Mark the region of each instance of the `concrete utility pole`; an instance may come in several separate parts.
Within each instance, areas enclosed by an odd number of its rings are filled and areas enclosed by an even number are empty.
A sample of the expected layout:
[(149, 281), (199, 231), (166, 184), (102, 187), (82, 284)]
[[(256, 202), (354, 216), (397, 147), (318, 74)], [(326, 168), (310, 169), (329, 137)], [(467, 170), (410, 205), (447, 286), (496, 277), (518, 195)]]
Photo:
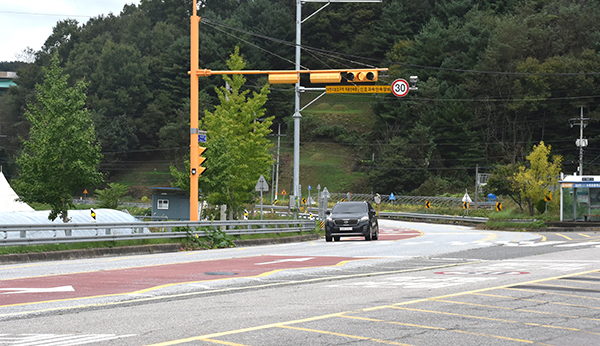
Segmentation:
[[(362, 2), (368, 2), (373, 3), (378, 2), (382, 2), (382, 0), (296, 0), (296, 45), (295, 68), (299, 72), (301, 65), (301, 24), (313, 16), (326, 7), (331, 3), (338, 2), (340, 3), (345, 2), (357, 3)], [(301, 117), (300, 100), (300, 94), (305, 88), (301, 87), (299, 79), (295, 87), (295, 103), (293, 119), (294, 117), (294, 151), (293, 174), (293, 196), (294, 207), (297, 207), (301, 196), (299, 176), (300, 168), (300, 121)], [(320, 2), (326, 4), (303, 20), (302, 19), (302, 4), (307, 2)], [(290, 207), (292, 203), (292, 196), (290, 196)]]
[(579, 166), (578, 170), (579, 172), (579, 176), (583, 176), (583, 153), (584, 149), (588, 144), (588, 140), (583, 138), (583, 129), (588, 125), (584, 122), (589, 120), (589, 118), (583, 118), (583, 106), (581, 106), (580, 118), (574, 118), (569, 120), (571, 127), (578, 125), (580, 126), (580, 138), (576, 140), (576, 144), (579, 148)]

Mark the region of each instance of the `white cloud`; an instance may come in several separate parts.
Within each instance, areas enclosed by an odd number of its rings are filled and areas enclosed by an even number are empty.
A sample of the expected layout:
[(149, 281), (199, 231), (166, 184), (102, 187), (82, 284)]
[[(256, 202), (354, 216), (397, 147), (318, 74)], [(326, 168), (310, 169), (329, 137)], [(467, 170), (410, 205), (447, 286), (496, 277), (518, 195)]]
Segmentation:
[(108, 0), (92, 1), (70, 0), (0, 0), (0, 44), (0, 61), (11, 61), (16, 60), (16, 56), (28, 47), (39, 50), (52, 31), (57, 22), (68, 18), (74, 19), (81, 23), (85, 23), (91, 17), (112, 13), (118, 15), (126, 4), (139, 4), (140, 0)]

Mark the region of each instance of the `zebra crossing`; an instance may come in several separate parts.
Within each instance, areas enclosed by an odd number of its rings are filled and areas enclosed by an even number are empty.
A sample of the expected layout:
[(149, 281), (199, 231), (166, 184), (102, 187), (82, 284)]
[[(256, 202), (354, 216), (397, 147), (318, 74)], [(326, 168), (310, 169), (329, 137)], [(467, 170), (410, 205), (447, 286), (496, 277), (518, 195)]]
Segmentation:
[(69, 346), (82, 345), (118, 339), (135, 336), (136, 334), (123, 335), (107, 334), (0, 334), (0, 346), (37, 346), (41, 345), (48, 346)]

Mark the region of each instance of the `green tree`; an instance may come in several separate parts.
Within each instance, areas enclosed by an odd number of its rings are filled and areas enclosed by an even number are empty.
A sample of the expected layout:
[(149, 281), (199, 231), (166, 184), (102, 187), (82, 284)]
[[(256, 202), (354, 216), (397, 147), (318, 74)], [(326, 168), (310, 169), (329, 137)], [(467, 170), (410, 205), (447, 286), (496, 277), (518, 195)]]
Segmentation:
[(99, 145), (95, 141), (95, 129), (90, 118), (90, 111), (85, 108), (86, 95), (85, 91), (86, 85), (81, 81), (73, 87), (67, 87), (68, 75), (63, 73), (58, 55), (54, 54), (51, 59), (49, 68), (43, 68), (44, 78), (43, 84), (36, 86), (37, 104), (30, 103), (25, 115), (31, 126), (28, 140), (25, 140), (22, 154), (17, 160), (21, 173), (14, 186), (22, 201), (49, 204), (52, 209), (48, 219), (53, 220), (60, 216), (63, 222), (68, 222), (68, 209), (74, 207), (72, 200), (73, 193), (87, 186), (93, 186), (103, 182), (103, 175), (96, 169), (102, 158)]
[[(263, 107), (266, 102), (269, 91), (268, 83), (258, 93), (254, 92), (249, 96), (250, 90), (241, 90), (247, 80), (241, 75), (235, 75), (231, 77), (227, 76), (222, 77), (230, 86), (230, 91), (225, 86), (216, 89), (221, 104), (216, 106), (215, 112), (205, 111), (204, 124), (209, 142), (213, 139), (222, 143), (229, 150), (220, 152), (214, 151), (206, 153), (207, 161), (205, 165), (208, 171), (200, 177), (200, 184), (208, 193), (208, 201), (212, 204), (227, 204), (231, 218), (237, 216), (244, 204), (253, 201), (254, 187), (261, 174), (267, 174), (271, 166), (272, 160), (269, 149), (272, 145), (266, 136), (271, 132), (270, 128), (273, 117), (265, 117), (265, 111)], [(243, 70), (246, 64), (236, 48), (228, 61), (228, 67), (232, 70)], [(221, 166), (225, 162), (231, 162), (224, 172), (211, 168)], [(228, 179), (221, 178), (227, 172)]]
[(520, 193), (522, 198), (527, 204), (530, 215), (533, 215), (535, 210), (535, 204), (542, 199), (548, 193), (549, 188), (557, 185), (561, 168), (562, 156), (554, 156), (549, 160), (551, 146), (546, 146), (542, 140), (539, 145), (534, 146), (533, 150), (527, 157), (530, 167), (528, 168), (521, 166), (518, 171), (514, 176), (514, 186)]
[(117, 209), (120, 198), (126, 195), (129, 188), (125, 184), (112, 183), (108, 183), (109, 187), (103, 190), (96, 189), (95, 192), (97, 197), (99, 201), (99, 207), (102, 208)]
[[(208, 143), (206, 152), (202, 155), (207, 158), (203, 165), (207, 169), (199, 178), (199, 185), (209, 204), (224, 204), (228, 206), (230, 220), (238, 216), (244, 204), (252, 202), (254, 195), (254, 187), (261, 174), (267, 175), (272, 163), (272, 158), (268, 149), (273, 145), (267, 138), (273, 117), (265, 117), (265, 111), (263, 107), (266, 102), (269, 91), (269, 84), (262, 87), (259, 93), (253, 92), (250, 98), (250, 90), (241, 90), (247, 80), (241, 75), (236, 75), (232, 77), (224, 76), (223, 79), (229, 84), (230, 88), (222, 87), (216, 89), (220, 102), (216, 107), (214, 112), (205, 111), (203, 127), (207, 132)], [(176, 181), (173, 186), (189, 190), (189, 175), (178, 171), (172, 167), (171, 172)], [(228, 61), (228, 67), (232, 70), (242, 70), (246, 65), (237, 48)], [(189, 172), (189, 162), (186, 162), (186, 172)]]
[(522, 213), (523, 211), (523, 201), (520, 192), (514, 188), (514, 179), (515, 175), (519, 170), (520, 165), (514, 164), (510, 164), (508, 165), (503, 165), (496, 167), (492, 174), (487, 181), (486, 187), (487, 191), (498, 196), (506, 196), (511, 198), (519, 207)]

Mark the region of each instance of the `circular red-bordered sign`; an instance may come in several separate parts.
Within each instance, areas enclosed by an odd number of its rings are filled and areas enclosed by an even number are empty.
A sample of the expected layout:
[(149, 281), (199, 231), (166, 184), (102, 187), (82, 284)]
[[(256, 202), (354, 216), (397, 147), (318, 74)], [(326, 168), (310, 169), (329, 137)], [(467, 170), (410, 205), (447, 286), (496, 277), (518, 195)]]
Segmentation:
[(407, 81), (403, 79), (396, 79), (391, 85), (391, 90), (394, 95), (398, 97), (403, 97), (407, 95), (409, 91), (409, 85)]

